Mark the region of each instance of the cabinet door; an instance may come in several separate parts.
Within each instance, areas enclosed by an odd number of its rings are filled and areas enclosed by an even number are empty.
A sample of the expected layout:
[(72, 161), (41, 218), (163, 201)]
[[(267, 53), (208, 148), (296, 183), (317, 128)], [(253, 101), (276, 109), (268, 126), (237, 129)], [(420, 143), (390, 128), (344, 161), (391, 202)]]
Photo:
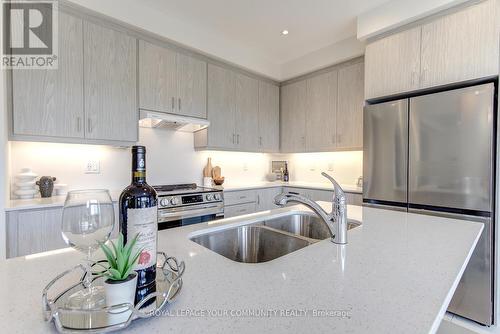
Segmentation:
[(234, 148), (236, 142), (234, 110), (235, 108), (235, 74), (229, 70), (209, 63), (208, 68), (208, 107), (207, 114), (210, 125), (208, 128), (208, 146), (215, 148)]
[(67, 247), (61, 236), (61, 230), (62, 208), (53, 209), (33, 210), (10, 212), (7, 216), (7, 256), (12, 257), (23, 256), (36, 253)]
[(246, 204), (241, 204), (229, 206), (224, 207), (224, 218), (228, 218), (249, 214), (254, 213), (256, 210), (256, 203), (244, 203)]
[(140, 40), (139, 45), (139, 104), (140, 108), (144, 109), (174, 113), (177, 96), (176, 77), (177, 72), (176, 65), (176, 53), (168, 48), (165, 48)]
[(364, 85), (364, 63), (359, 63), (339, 69), (338, 75), (338, 103), (336, 125), (337, 140), (336, 144), (338, 149), (362, 149), (363, 145), (363, 119), (364, 93), (363, 89)]
[(422, 63), (421, 84), (423, 88), (485, 77), (498, 75), (498, 25), (496, 21), (496, 2), (491, 0), (478, 3), (455, 13), (445, 16), (423, 26), (422, 31)]
[(207, 119), (207, 66), (206, 62), (194, 58), (183, 54), (177, 54), (177, 75), (178, 95), (176, 107), (176, 113), (188, 116)]
[[(336, 127), (337, 89), (338, 72), (335, 70), (314, 77), (307, 80), (307, 104), (306, 127), (306, 147), (309, 152), (332, 150), (336, 147)], [(301, 113), (306, 113), (305, 109)]]
[(84, 22), (84, 70), (86, 129), (86, 138), (95, 139), (134, 142), (138, 140), (138, 116), (136, 92), (137, 87), (136, 74), (136, 40), (126, 34), (88, 22)]
[(266, 82), (260, 81), (259, 84), (259, 114), (258, 118), (259, 124), (259, 147), (262, 152), (279, 152), (279, 87)]
[(305, 152), (306, 120), (307, 94), (307, 84), (306, 80), (304, 80), (281, 87), (281, 117), (280, 121), (281, 149), (284, 152)]
[(277, 187), (275, 188), (271, 188), (261, 189), (257, 190), (257, 211), (261, 211), (270, 210), (278, 208), (278, 207), (274, 202), (274, 198), (281, 193), (282, 193), (282, 189), (281, 187)]
[(258, 103), (259, 99), (258, 94), (258, 82), (257, 80), (241, 74), (236, 74), (235, 101), (235, 114), (236, 144), (239, 149), (254, 151), (259, 149), (258, 132)]
[(389, 36), (373, 42), (367, 45), (365, 56), (365, 99), (371, 99), (411, 91), (419, 88), (420, 61), (421, 31), (421, 27), (418, 27)]
[(60, 11), (59, 16), (59, 49), (58, 70), (12, 70), (13, 90), (13, 135), (19, 135), (59, 137), (84, 138), (83, 126), (84, 117), (83, 104), (83, 25), (82, 20)]

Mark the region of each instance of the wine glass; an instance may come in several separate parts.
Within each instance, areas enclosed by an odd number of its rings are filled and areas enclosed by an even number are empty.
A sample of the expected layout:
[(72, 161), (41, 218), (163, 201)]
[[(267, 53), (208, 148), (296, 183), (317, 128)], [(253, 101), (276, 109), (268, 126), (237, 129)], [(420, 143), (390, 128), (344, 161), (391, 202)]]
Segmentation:
[(70, 246), (86, 255), (85, 267), (86, 271), (84, 282), (84, 289), (80, 290), (69, 297), (68, 306), (81, 309), (92, 309), (105, 306), (105, 298), (102, 286), (92, 286), (91, 256), (99, 247), (100, 242), (104, 243), (108, 240), (113, 229), (115, 221), (113, 203), (108, 190), (80, 190), (68, 192), (63, 209), (61, 231), (64, 241)]

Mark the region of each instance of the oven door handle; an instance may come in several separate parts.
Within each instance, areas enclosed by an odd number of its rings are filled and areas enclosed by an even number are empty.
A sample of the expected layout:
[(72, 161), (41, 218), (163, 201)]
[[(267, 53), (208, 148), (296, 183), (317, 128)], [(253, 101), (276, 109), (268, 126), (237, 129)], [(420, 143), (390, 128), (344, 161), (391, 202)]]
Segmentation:
[(159, 222), (162, 222), (174, 220), (194, 217), (215, 214), (219, 214), (223, 212), (223, 205), (218, 205), (216, 206), (208, 207), (200, 209), (196, 209), (180, 211), (172, 212), (162, 212), (161, 209), (158, 213)]

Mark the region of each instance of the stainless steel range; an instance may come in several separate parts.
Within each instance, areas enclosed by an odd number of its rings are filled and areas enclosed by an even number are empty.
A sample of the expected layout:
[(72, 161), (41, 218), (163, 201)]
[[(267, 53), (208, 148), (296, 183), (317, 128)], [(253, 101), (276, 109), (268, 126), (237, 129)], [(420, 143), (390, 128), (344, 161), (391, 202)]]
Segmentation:
[(158, 195), (158, 229), (161, 230), (200, 223), (206, 222), (223, 218), (224, 214), (223, 194), (222, 190), (213, 189), (211, 188), (199, 187), (195, 184), (180, 184), (176, 185), (171, 185), (153, 186)]

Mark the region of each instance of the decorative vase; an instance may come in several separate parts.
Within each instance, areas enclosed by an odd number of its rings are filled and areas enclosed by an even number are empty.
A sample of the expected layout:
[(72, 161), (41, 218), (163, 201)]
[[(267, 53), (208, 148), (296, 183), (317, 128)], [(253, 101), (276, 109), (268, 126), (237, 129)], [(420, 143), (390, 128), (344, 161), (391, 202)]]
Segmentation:
[(40, 190), (41, 196), (43, 198), (47, 198), (52, 196), (52, 194), (54, 187), (54, 181), (56, 181), (56, 177), (46, 176), (42, 176), (39, 181), (36, 182), (36, 185), (38, 185)]
[[(137, 274), (138, 273), (134, 272), (129, 275), (127, 279), (120, 281), (114, 281), (107, 278), (104, 282), (104, 287), (106, 299), (106, 304), (108, 307), (123, 304), (130, 304), (134, 307), (136, 289), (137, 283)], [(118, 314), (123, 317), (123, 321), (126, 321), (130, 316), (132, 312), (127, 310), (127, 305), (119, 308), (114, 309), (109, 313)]]
[(210, 177), (211, 179), (212, 175), (212, 171), (213, 167), (212, 166), (211, 159), (209, 156), (207, 163), (208, 164), (204, 167), (203, 174), (204, 178)]

